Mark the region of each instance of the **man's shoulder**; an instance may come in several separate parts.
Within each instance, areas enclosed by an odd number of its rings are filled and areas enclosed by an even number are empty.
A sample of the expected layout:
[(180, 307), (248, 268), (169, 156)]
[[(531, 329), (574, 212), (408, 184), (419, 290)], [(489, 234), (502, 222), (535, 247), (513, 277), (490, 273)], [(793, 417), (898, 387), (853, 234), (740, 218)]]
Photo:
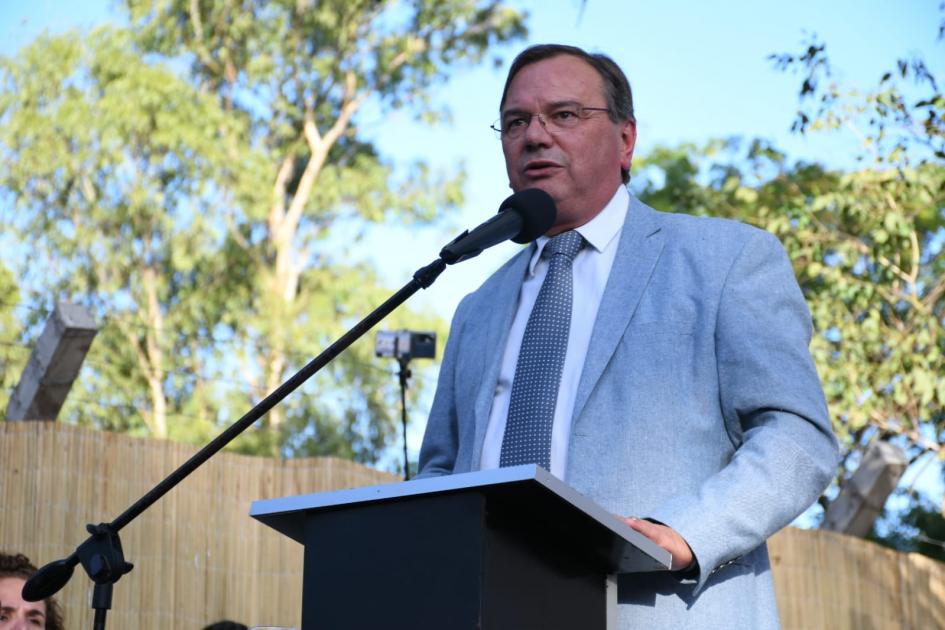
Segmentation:
[(739, 249), (749, 242), (756, 241), (778, 246), (779, 242), (774, 235), (758, 227), (733, 219), (662, 211), (650, 207), (634, 198), (635, 208), (631, 205), (631, 212), (635, 210), (647, 214), (650, 221), (664, 232), (666, 242), (680, 248), (710, 248), (717, 251), (722, 246)]
[(639, 202), (637, 203), (655, 216), (653, 217), (663, 228), (681, 235), (701, 235), (705, 234), (740, 239), (749, 239), (768, 232), (739, 220), (712, 216), (696, 215), (677, 212), (658, 210)]

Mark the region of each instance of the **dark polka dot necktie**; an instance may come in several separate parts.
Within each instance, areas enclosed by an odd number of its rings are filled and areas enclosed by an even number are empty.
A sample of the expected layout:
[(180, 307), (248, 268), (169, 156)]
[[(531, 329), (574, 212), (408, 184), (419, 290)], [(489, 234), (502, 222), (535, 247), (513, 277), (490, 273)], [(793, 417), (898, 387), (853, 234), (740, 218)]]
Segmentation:
[(549, 258), (548, 270), (526, 325), (514, 376), (507, 421), (500, 454), (500, 467), (534, 463), (550, 471), (551, 436), (558, 390), (567, 349), (571, 317), (573, 279), (572, 268), (573, 260), (585, 243), (583, 237), (575, 231), (568, 231), (549, 239), (541, 256)]

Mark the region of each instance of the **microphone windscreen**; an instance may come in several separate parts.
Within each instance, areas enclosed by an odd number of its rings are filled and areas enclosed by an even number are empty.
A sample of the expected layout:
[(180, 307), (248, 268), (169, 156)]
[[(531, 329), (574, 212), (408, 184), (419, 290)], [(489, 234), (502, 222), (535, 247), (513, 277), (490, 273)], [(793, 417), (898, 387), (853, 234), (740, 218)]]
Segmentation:
[(557, 211), (555, 203), (549, 194), (540, 189), (530, 188), (518, 192), (510, 196), (500, 205), (499, 212), (511, 210), (523, 217), (523, 226), (517, 235), (510, 240), (522, 244), (531, 242), (549, 230), (554, 223)]
[(37, 602), (51, 596), (63, 588), (72, 576), (74, 568), (78, 562), (78, 558), (74, 554), (68, 558), (52, 562), (41, 568), (27, 580), (22, 591), (22, 596), (26, 601)]

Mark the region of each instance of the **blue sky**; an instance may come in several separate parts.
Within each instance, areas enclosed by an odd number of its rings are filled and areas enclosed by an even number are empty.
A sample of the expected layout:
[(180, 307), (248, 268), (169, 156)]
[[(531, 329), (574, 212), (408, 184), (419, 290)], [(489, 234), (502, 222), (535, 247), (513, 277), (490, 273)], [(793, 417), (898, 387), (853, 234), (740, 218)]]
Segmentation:
[[(498, 142), (487, 126), (496, 118), (497, 102), (509, 59), (526, 43), (562, 42), (609, 54), (624, 68), (633, 86), (638, 123), (638, 156), (657, 146), (732, 136), (761, 137), (772, 141), (793, 159), (816, 160), (835, 167), (851, 166), (856, 141), (842, 133), (799, 138), (789, 132), (797, 104), (798, 77), (775, 71), (767, 57), (772, 53), (799, 51), (811, 33), (825, 41), (839, 81), (867, 91), (899, 57), (920, 53), (940, 77), (945, 76), (945, 42), (935, 43), (940, 0), (853, 0), (776, 2), (772, 0), (683, 1), (587, 0), (582, 12), (580, 0), (518, 0), (511, 4), (530, 12), (528, 41), (498, 52), (506, 62), (496, 70), (488, 62), (477, 68), (458, 70), (448, 83), (435, 89), (434, 102), (451, 110), (453, 123), (429, 128), (415, 122), (409, 111), (387, 112), (368, 107), (357, 122), (395, 165), (421, 159), (443, 169), (462, 169), (467, 175), (466, 202), (459, 215), (420, 233), (391, 225), (373, 231), (351, 256), (375, 259), (390, 287), (402, 285), (416, 268), (432, 260), (442, 246), (462, 227), (475, 225), (491, 215), (509, 192)], [(107, 0), (0, 1), (0, 54), (11, 55), (45, 29), (53, 32), (123, 19)], [(429, 307), (449, 318), (458, 300), (514, 252), (515, 245), (505, 244), (444, 273), (435, 286), (411, 300), (415, 307)], [(419, 446), (419, 432), (410, 437), (414, 454)], [(941, 500), (941, 484), (929, 485)], [(426, 410), (416, 409), (417, 420)]]
[[(713, 2), (666, 0), (659, 2), (600, 0), (581, 0), (516, 0), (511, 3), (529, 13), (530, 36), (525, 43), (566, 42), (610, 55), (622, 65), (632, 84), (639, 127), (636, 155), (645, 155), (652, 147), (735, 136), (768, 138), (795, 159), (815, 160), (839, 167), (850, 166), (856, 140), (842, 133), (799, 138), (789, 131), (797, 105), (798, 77), (775, 71), (767, 58), (770, 53), (799, 51), (809, 35), (815, 33), (826, 42), (839, 81), (868, 90), (896, 59), (911, 53), (921, 53), (941, 74), (945, 74), (945, 43), (935, 42), (939, 0), (859, 0), (778, 2), (739, 0)], [(373, 257), (390, 286), (402, 284), (416, 268), (430, 261), (457, 230), (483, 221), (509, 193), (498, 143), (488, 126), (494, 119), (507, 63), (521, 45), (497, 51), (506, 61), (498, 70), (488, 63), (476, 68), (458, 70), (449, 82), (434, 89), (434, 102), (452, 111), (452, 123), (430, 127), (415, 122), (410, 111), (383, 112), (368, 106), (357, 120), (364, 131), (393, 163), (405, 165), (418, 158), (447, 171), (461, 169), (467, 174), (466, 203), (460, 215), (420, 233), (393, 226), (371, 232), (363, 246), (353, 250), (351, 255)], [(35, 0), (26, 3), (0, 2), (0, 54), (12, 54), (43, 30), (57, 31), (123, 19), (110, 0)], [(461, 297), (515, 250), (509, 243), (448, 271), (433, 288), (413, 300), (448, 317)], [(408, 252), (391, 244), (412, 242)]]
[[(767, 57), (770, 53), (798, 51), (810, 32), (826, 40), (839, 80), (868, 89), (897, 58), (912, 52), (924, 53), (927, 61), (945, 60), (945, 44), (935, 45), (938, 0), (922, 2), (753, 2), (738, 0), (723, 2), (641, 2), (588, 0), (582, 16), (578, 0), (560, 0), (552, 2), (518, 2), (531, 13), (529, 43), (563, 42), (612, 55), (624, 69), (632, 83), (639, 126), (636, 155), (644, 155), (653, 147), (736, 135), (771, 139), (794, 159), (818, 160), (833, 166), (850, 166), (856, 145), (851, 137), (841, 134), (799, 137), (789, 132), (797, 106), (798, 77), (775, 71)], [(411, 123), (407, 112), (390, 114), (367, 126), (385, 155), (424, 159), (446, 168), (461, 163), (468, 177), (466, 208), (456, 226), (472, 226), (487, 217), (509, 193), (499, 144), (487, 126), (497, 116), (497, 102), (508, 63), (518, 46), (505, 55), (506, 63), (497, 70), (487, 67), (457, 73), (456, 78), (437, 92), (437, 101), (450, 107), (455, 119), (451, 127), (424, 128)], [(431, 304), (449, 314), (460, 297), (509, 256), (515, 246), (501, 246), (447, 273), (432, 290)], [(434, 255), (447, 232), (399, 254), (401, 277)]]

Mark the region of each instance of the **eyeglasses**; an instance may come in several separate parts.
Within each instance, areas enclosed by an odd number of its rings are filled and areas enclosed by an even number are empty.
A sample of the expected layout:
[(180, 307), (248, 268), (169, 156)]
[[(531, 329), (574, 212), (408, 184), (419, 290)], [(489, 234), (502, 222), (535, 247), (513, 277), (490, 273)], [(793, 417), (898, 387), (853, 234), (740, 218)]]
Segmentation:
[(573, 129), (596, 112), (610, 112), (609, 108), (593, 107), (586, 107), (577, 103), (565, 103), (556, 106), (550, 110), (543, 113), (532, 113), (517, 111), (509, 111), (497, 120), (490, 126), (500, 139), (517, 139), (523, 135), (533, 119), (537, 117), (538, 121), (547, 132), (552, 134)]

